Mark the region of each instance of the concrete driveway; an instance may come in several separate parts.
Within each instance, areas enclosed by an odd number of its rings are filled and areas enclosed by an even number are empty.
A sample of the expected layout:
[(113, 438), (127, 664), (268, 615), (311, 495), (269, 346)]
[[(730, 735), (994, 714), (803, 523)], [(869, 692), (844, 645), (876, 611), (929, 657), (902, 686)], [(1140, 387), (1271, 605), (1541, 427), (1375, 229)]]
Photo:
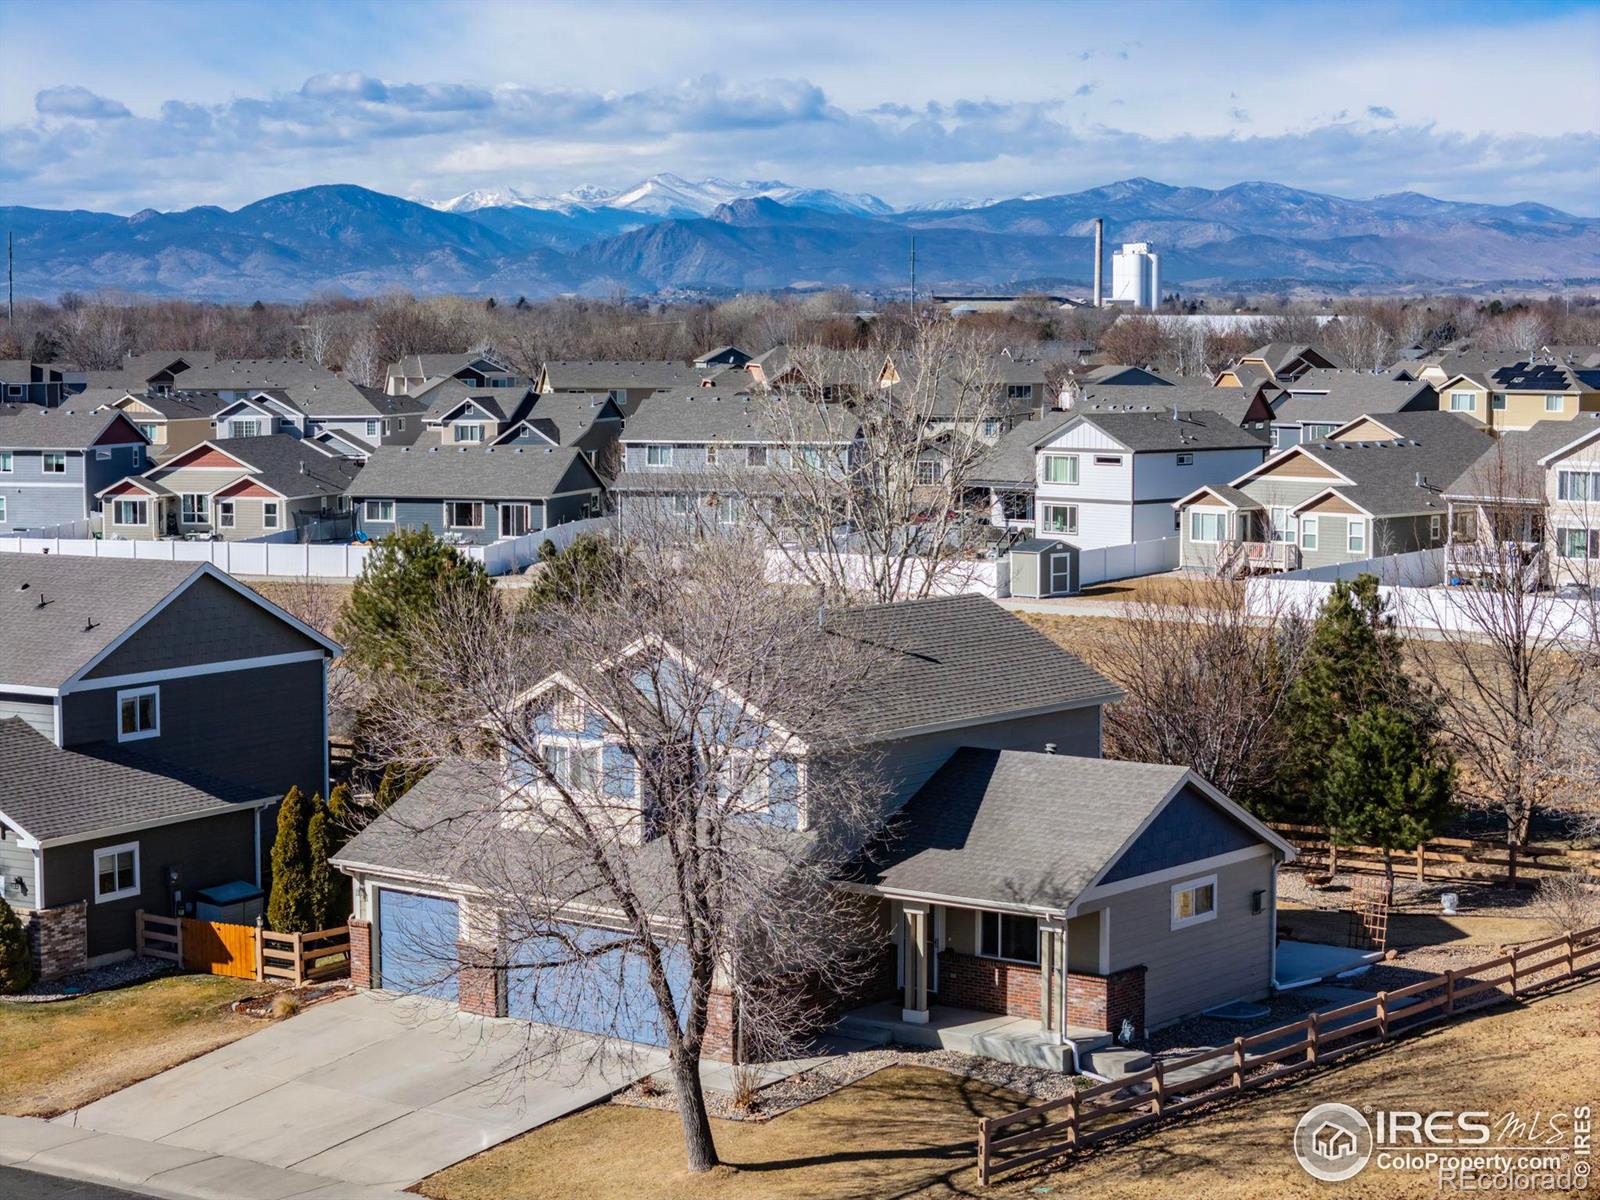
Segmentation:
[(587, 1070), (581, 1054), (571, 1052), (550, 1072), (517, 1069), (538, 1027), (466, 1016), (437, 1001), (362, 993), (327, 1003), (56, 1119), (58, 1123), (207, 1155), (225, 1156), (345, 1184), (379, 1188), (401, 1188), (466, 1157), (593, 1102), (664, 1065), (664, 1054), (642, 1051), (630, 1070)]

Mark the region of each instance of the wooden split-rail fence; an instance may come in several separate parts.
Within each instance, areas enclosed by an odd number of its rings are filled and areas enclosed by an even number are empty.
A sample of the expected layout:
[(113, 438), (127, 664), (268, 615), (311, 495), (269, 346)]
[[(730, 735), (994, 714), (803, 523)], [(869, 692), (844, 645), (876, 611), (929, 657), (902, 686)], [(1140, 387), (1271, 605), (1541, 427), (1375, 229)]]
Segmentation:
[(1232, 1096), (1408, 1034), (1505, 995), (1513, 997), (1582, 975), (1600, 962), (1600, 925), (1528, 946), (1512, 948), (1497, 957), (1333, 1009), (1310, 1013), (1305, 1019), (1234, 1040), (1231, 1048), (1217, 1047), (1163, 1062), (1107, 1083), (1073, 1091), (1065, 1097), (978, 1121), (979, 1182), (987, 1186), (997, 1174), (1065, 1156), (1172, 1118), (1192, 1108)]
[[(1415, 880), (1505, 882), (1513, 865), (1519, 882), (1528, 886), (1549, 875), (1579, 872), (1600, 880), (1600, 851), (1550, 844), (1527, 844), (1518, 848), (1514, 859), (1505, 841), (1439, 837), (1423, 843), (1413, 849), (1392, 851), (1391, 860), (1396, 876)], [(1384, 850), (1373, 846), (1333, 846), (1324, 827), (1289, 823), (1270, 823), (1270, 827), (1292, 842), (1300, 856), (1297, 865), (1308, 871), (1327, 873), (1335, 866), (1341, 871), (1384, 873)]]
[(261, 981), (282, 980), (298, 985), (348, 975), (350, 960), (349, 931), (347, 925), (308, 933), (282, 933), (266, 929), (260, 921), (252, 925), (163, 916), (139, 910), (136, 915), (136, 952), (141, 956), (172, 962), (190, 971)]

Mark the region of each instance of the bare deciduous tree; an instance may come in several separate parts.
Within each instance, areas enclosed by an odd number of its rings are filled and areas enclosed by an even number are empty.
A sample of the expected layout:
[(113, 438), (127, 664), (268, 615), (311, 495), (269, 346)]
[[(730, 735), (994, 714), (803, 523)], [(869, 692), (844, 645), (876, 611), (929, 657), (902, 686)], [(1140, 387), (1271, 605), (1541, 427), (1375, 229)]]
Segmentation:
[(366, 386), (380, 386), (386, 366), (378, 351), (376, 338), (371, 330), (364, 328), (358, 332), (352, 340), (344, 356), (343, 369), (344, 377), (354, 383)]
[[(861, 643), (829, 632), (804, 593), (762, 585), (761, 548), (748, 540), (716, 539), (696, 544), (634, 547), (604, 598), (534, 609), (448, 596), (408, 635), (417, 639), (416, 677), (389, 681), (368, 712), (390, 758), (447, 782), (430, 803), (402, 803), (385, 821), (401, 823), (429, 862), (469, 888), (468, 920), (460, 936), (475, 947), (468, 969), (494, 973), (554, 1026), (580, 1025), (606, 1036), (601, 1042), (557, 1028), (529, 1034), (523, 1068), (617, 1055), (647, 1027), (659, 1030), (670, 1059), (690, 1169), (704, 1171), (718, 1162), (698, 1072), (718, 998), (733, 993), (739, 1036), (769, 1053), (786, 1053), (816, 1015), (817, 998), (846, 987), (861, 967), (865, 911), (834, 888), (838, 870), (881, 825), (882, 795), (850, 750), (847, 714), (876, 671), (876, 654)], [(443, 943), (430, 949), (439, 973), (455, 970), (456, 946)]]

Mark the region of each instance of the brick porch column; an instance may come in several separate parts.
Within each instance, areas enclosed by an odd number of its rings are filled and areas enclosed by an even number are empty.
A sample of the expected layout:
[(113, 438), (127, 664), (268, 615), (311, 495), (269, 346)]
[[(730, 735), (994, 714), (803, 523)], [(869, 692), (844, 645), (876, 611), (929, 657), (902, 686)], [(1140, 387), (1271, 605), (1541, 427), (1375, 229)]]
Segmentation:
[(352, 986), (365, 989), (372, 988), (372, 931), (370, 921), (352, 916), (348, 921), (350, 944), (350, 979)]

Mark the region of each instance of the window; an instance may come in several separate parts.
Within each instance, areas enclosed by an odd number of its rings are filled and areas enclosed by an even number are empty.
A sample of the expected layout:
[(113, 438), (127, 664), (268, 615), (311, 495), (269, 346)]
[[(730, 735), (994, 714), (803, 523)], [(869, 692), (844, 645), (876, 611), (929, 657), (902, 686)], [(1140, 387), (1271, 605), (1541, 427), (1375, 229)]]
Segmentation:
[(451, 528), (481, 528), (483, 524), (483, 504), (479, 502), (445, 502), (445, 525)]
[(1565, 398), (1563, 395), (1545, 395), (1544, 406), (1546, 412), (1559, 412), (1563, 411)]
[(1219, 542), (1228, 540), (1227, 523), (1227, 514), (1214, 512), (1190, 511), (1190, 541), (1195, 542)]
[(455, 442), (460, 443), (481, 443), (483, 439), (483, 426), (479, 424), (457, 424), (455, 428)]
[(1311, 442), (1318, 441), (1331, 437), (1338, 425), (1330, 423), (1306, 423), (1302, 428), (1305, 441)]
[(693, 501), (689, 495), (682, 493), (674, 493), (669, 498), (670, 511), (679, 516), (687, 516), (693, 511)]
[(12, 451), (0, 452), (0, 473), (12, 473), (14, 469), (14, 460)]
[(112, 456), (112, 451), (109, 449), (97, 449), (95, 453), (96, 461), (108, 461)]
[(181, 520), (185, 523), (203, 523), (209, 521), (209, 498), (206, 494), (184, 493), (181, 497), (181, 507), (182, 513)]
[(646, 447), (646, 465), (653, 467), (667, 467), (672, 465), (672, 447), (663, 445), (651, 445)]
[(1116, 467), (1120, 467), (1123, 462), (1122, 456), (1110, 455), (1097, 455), (1093, 458), (1095, 466)]
[(1175, 930), (1212, 920), (1216, 917), (1216, 876), (1212, 875), (1205, 878), (1175, 885), (1172, 889), (1171, 928)]
[(505, 537), (522, 537), (531, 531), (531, 505), (527, 503), (508, 503), (499, 505), (500, 536)]
[(1589, 501), (1600, 501), (1600, 471), (1576, 470), (1561, 470), (1557, 472), (1558, 498), (1562, 500)]
[(139, 872), (139, 844), (134, 842), (98, 849), (94, 853), (95, 899), (97, 903), (122, 899), (138, 895), (140, 891)]
[(1600, 530), (1577, 528), (1558, 528), (1556, 532), (1556, 540), (1557, 552), (1560, 557), (1568, 559), (1600, 559)]
[(364, 502), (363, 510), (364, 520), (374, 522), (389, 523), (394, 521), (394, 501), (370, 499)]
[(44, 474), (64, 474), (66, 469), (66, 455), (62, 453), (46, 453), (43, 455), (42, 468)]
[(1078, 506), (1074, 505), (1042, 504), (1041, 523), (1043, 532), (1073, 534), (1078, 533)]
[(147, 500), (120, 500), (113, 501), (113, 524), (131, 526), (143, 526), (148, 524), (147, 511)]
[(1007, 385), (1007, 399), (1031, 399), (1033, 395), (1033, 385), (1029, 384), (1025, 385)]
[(1275, 542), (1293, 543), (1295, 539), (1295, 532), (1287, 507), (1272, 507), (1270, 512), (1271, 540)]
[(752, 446), (747, 448), (746, 453), (747, 466), (753, 468), (765, 468), (768, 464), (768, 449), (764, 446)]
[(21, 397), (24, 393), (24, 389), (23, 385), (12, 384), (8, 386), (8, 395), (12, 397)]
[(140, 424), (137, 427), (143, 436), (152, 443), (157, 441), (157, 426), (153, 424)]
[(591, 791), (597, 788), (602, 778), (601, 749), (597, 747), (589, 748), (547, 743), (539, 747), (551, 774), (560, 785), (574, 791)]
[(135, 445), (130, 448), (130, 459), (131, 465), (135, 468), (143, 466), (144, 451), (144, 447), (140, 445)]
[(1490, 401), (1491, 409), (1497, 411), (1505, 411), (1507, 404), (1507, 399), (1505, 393), (1492, 393)]
[(1475, 411), (1476, 405), (1476, 397), (1474, 392), (1450, 392), (1449, 407), (1450, 411)]
[(235, 502), (231, 500), (219, 500), (216, 506), (219, 528), (234, 528), (236, 523)]
[(264, 501), (262, 507), (262, 524), (264, 529), (278, 529), (280, 524), (280, 506), (278, 501)]
[(118, 717), (118, 741), (123, 742), (159, 736), (160, 707), (158, 685), (119, 691), (117, 695)]
[(257, 420), (236, 420), (231, 423), (232, 437), (250, 437), (259, 436), (261, 431), (261, 423)]
[(1347, 550), (1351, 553), (1364, 553), (1366, 549), (1366, 521), (1352, 517), (1347, 524)]
[(1301, 517), (1300, 524), (1300, 538), (1302, 549), (1306, 551), (1315, 551), (1318, 547), (1318, 519), (1314, 516)]
[(916, 482), (920, 485), (932, 485), (938, 483), (942, 473), (940, 461), (932, 459), (920, 459), (916, 464)]
[(6, 500), (4, 496), (0, 496), (0, 522), (4, 522), (6, 519)]
[(379, 436), (379, 424), (378, 420), (367, 420), (365, 423), (365, 433), (368, 438)]
[(1074, 485), (1079, 481), (1078, 455), (1045, 455), (1043, 481), (1047, 483)]
[(1032, 964), (1038, 963), (1038, 924), (1036, 918), (995, 912), (982, 912), (979, 953), (985, 957)]
[(1003, 431), (1002, 422), (998, 419), (990, 418), (984, 420), (982, 424), (982, 432), (984, 437), (990, 439), (997, 438)]
[(1443, 519), (1441, 515), (1435, 514), (1429, 516), (1429, 537), (1430, 541), (1435, 542), (1439, 541), (1442, 535), (1442, 531)]
[(1190, 466), (1194, 464), (1195, 458), (1193, 452), (1187, 452), (1176, 454), (1176, 465), (1181, 466)]

